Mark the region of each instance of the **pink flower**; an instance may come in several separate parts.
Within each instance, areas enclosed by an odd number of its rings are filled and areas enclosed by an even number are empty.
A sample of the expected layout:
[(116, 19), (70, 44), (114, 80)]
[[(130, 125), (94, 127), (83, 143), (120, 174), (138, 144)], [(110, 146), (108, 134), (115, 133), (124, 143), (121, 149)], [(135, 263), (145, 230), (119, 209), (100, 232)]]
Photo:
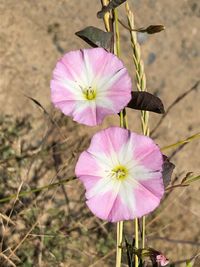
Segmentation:
[(91, 211), (99, 218), (113, 222), (128, 220), (145, 215), (155, 209), (159, 204), (164, 192), (162, 177), (162, 166), (163, 162), (162, 155), (157, 145), (148, 137), (140, 135), (119, 127), (110, 127), (95, 134), (92, 139), (89, 148), (80, 155), (75, 170), (76, 175), (83, 183), (86, 189), (87, 204)]
[(166, 266), (169, 262), (169, 261), (164, 255), (160, 254), (161, 255), (157, 255), (156, 258), (156, 262), (160, 264), (162, 266)]
[(58, 108), (66, 115), (73, 117), (74, 121), (91, 126), (97, 125), (101, 123), (106, 115), (112, 114), (116, 114), (127, 105), (131, 98), (131, 88), (132, 86), (130, 77), (122, 62), (114, 55), (101, 48), (95, 48), (91, 49), (86, 49), (74, 51), (67, 53), (59, 60), (53, 73), (53, 78), (51, 82), (51, 98), (54, 105)]

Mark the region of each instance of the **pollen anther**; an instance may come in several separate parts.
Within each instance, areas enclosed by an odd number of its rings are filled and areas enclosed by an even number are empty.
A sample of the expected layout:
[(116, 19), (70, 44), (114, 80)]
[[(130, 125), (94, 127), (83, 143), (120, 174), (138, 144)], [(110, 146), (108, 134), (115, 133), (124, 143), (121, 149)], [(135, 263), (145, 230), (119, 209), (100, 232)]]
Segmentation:
[(112, 177), (114, 177), (119, 180), (122, 180), (126, 178), (128, 174), (128, 170), (123, 166), (119, 165), (112, 169), (111, 174), (112, 172)]
[(87, 100), (91, 100), (95, 99), (96, 95), (96, 90), (91, 87), (87, 87), (89, 88), (85, 88), (84, 91), (84, 95)]

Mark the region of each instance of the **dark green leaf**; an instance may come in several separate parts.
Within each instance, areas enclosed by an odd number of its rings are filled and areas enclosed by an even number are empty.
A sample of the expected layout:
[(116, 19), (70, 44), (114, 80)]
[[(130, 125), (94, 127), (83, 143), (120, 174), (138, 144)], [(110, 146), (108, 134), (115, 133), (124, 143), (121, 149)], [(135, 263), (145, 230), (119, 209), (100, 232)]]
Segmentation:
[(105, 32), (102, 30), (92, 26), (89, 26), (82, 30), (75, 33), (76, 35), (85, 41), (90, 45), (93, 47), (102, 47), (106, 49), (107, 50), (109, 50), (111, 46), (111, 42), (113, 34), (110, 32)]
[(112, 2), (111, 0), (107, 6), (103, 6), (101, 11), (98, 12), (97, 15), (98, 18), (103, 18), (106, 12), (110, 11), (112, 9), (116, 8), (120, 5), (126, 1), (127, 0), (112, 0)]
[(164, 185), (166, 187), (168, 186), (171, 180), (171, 178), (173, 171), (175, 167), (175, 165), (169, 161), (168, 157), (164, 155), (163, 156), (163, 160), (164, 160), (162, 168), (163, 168), (162, 173)]
[(164, 107), (162, 101), (157, 97), (147, 92), (142, 92), (134, 91), (130, 94), (132, 94), (132, 98), (130, 102), (128, 103), (127, 107), (134, 109), (147, 111), (151, 111), (157, 113), (162, 114), (166, 111), (164, 111)]

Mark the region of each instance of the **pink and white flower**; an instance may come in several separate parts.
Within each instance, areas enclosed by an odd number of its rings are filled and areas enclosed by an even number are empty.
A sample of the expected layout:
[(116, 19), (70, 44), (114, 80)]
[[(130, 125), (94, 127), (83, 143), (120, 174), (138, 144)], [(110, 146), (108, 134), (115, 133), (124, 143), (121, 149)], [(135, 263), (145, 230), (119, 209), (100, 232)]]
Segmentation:
[(80, 155), (75, 170), (76, 175), (83, 183), (86, 189), (86, 194), (87, 204), (90, 210), (99, 218), (113, 222), (128, 220), (145, 215), (155, 209), (159, 204), (164, 193), (164, 189), (162, 177), (162, 166), (163, 162), (162, 155), (158, 147), (151, 138), (131, 132), (128, 130), (118, 127), (110, 127), (95, 134), (92, 139), (89, 148)]
[(72, 116), (75, 121), (91, 126), (97, 125), (101, 123), (106, 115), (112, 114), (116, 114), (120, 111), (127, 105), (131, 98), (131, 88), (132, 86), (130, 77), (121, 60), (111, 53), (108, 52), (102, 48), (95, 48), (91, 49), (87, 49), (72, 51), (64, 55), (58, 62), (53, 73), (53, 78), (51, 82), (51, 98), (54, 105), (58, 108), (66, 115)]

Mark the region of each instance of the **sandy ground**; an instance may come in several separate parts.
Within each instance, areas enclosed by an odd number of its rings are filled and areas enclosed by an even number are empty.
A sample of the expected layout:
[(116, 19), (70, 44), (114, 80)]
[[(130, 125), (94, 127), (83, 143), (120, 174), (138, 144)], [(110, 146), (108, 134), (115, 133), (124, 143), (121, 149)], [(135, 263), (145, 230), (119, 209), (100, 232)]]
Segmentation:
[[(49, 112), (53, 110), (50, 101), (50, 92), (49, 85), (53, 69), (58, 58), (65, 52), (82, 48), (87, 46), (73, 34), (86, 26), (93, 25), (103, 29), (103, 22), (96, 18), (96, 13), (100, 8), (100, 1), (57, 0), (0, 0), (1, 27), (0, 34), (0, 113), (19, 117), (29, 113), (35, 118), (40, 118), (39, 126), (43, 131), (41, 112), (25, 95), (36, 98)], [(162, 98), (166, 109), (174, 99), (194, 85), (200, 79), (200, 45), (200, 35), (198, 31), (200, 20), (200, 2), (196, 0), (164, 0), (160, 1), (150, 0), (130, 0), (134, 7), (136, 24), (139, 27), (154, 24), (163, 24), (167, 29), (163, 32), (152, 36), (140, 35), (142, 54), (145, 65), (148, 90)], [(178, 193), (173, 194), (173, 204), (168, 207), (161, 221), (166, 228), (160, 231), (157, 237), (165, 237), (169, 239), (199, 242), (200, 231), (197, 226), (199, 222), (199, 184), (195, 184), (183, 192), (180, 197)], [(200, 112), (199, 108), (200, 98), (199, 88), (187, 96), (171, 110), (156, 134), (156, 141), (159, 145), (164, 146), (197, 133), (200, 129)], [(187, 172), (192, 171), (197, 174), (199, 170), (199, 158), (200, 144), (198, 140), (186, 146), (172, 159), (176, 166), (175, 175), (183, 177)], [(169, 250), (169, 256), (174, 260), (180, 260), (192, 256), (200, 249), (198, 245), (165, 242), (156, 240), (151, 243), (165, 251)], [(134, 80), (134, 76), (128, 32), (121, 28), (122, 50), (122, 58)], [(130, 128), (140, 133), (139, 112), (128, 112)], [(102, 128), (109, 124), (118, 124), (118, 118), (109, 117), (104, 123)], [(79, 131), (90, 135), (98, 129), (89, 130), (83, 125)], [(150, 120), (152, 129), (160, 115), (152, 114)], [(126, 21), (124, 9), (120, 8), (119, 15), (123, 21)]]

